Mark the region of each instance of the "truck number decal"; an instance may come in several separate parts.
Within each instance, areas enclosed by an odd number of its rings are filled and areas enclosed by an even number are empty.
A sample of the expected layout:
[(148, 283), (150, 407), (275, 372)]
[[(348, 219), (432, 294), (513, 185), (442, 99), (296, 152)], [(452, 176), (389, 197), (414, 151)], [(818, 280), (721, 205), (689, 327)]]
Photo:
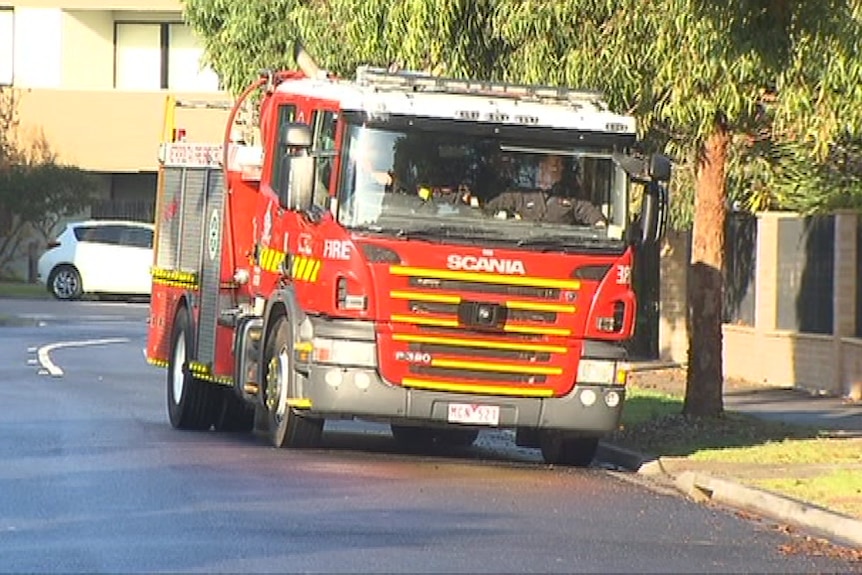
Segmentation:
[(617, 265), (617, 274), (616, 283), (620, 285), (629, 285), (631, 282), (631, 265)]
[(398, 361), (403, 361), (411, 363), (430, 364), (432, 360), (431, 354), (427, 353), (411, 351), (397, 351), (394, 358)]

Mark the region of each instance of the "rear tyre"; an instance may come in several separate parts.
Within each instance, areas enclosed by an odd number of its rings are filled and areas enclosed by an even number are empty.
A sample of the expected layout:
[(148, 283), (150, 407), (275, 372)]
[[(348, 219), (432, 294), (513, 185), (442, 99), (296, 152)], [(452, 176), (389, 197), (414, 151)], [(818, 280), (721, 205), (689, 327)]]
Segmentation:
[(288, 398), (292, 397), (295, 391), (295, 380), (297, 376), (294, 370), (291, 326), (286, 316), (281, 316), (274, 322), (267, 339), (264, 358), (266, 367), (264, 396), (268, 417), (268, 425), (271, 442), (275, 447), (306, 448), (316, 446), (319, 442), (325, 420), (301, 415), (287, 403)]
[(246, 403), (236, 396), (232, 389), (221, 389), (221, 399), (218, 406), (218, 412), (215, 418), (214, 426), (217, 431), (232, 432), (238, 432), (243, 433), (252, 431), (254, 426), (255, 412), (254, 407)]
[(183, 307), (178, 312), (174, 322), (171, 343), (171, 353), (168, 364), (167, 389), (167, 398), (168, 412), (171, 425), (176, 429), (206, 430), (211, 427), (214, 417), (214, 388), (209, 384), (192, 376), (187, 367), (189, 349), (193, 349), (193, 342), (188, 311)]
[(568, 436), (558, 432), (545, 432), (540, 439), (540, 448), (544, 461), (549, 464), (563, 465), (581, 467), (586, 467), (590, 465), (597, 451), (599, 439), (595, 437), (578, 437)]
[(57, 267), (49, 274), (48, 285), (49, 290), (54, 297), (59, 300), (75, 300), (80, 298), (83, 292), (82, 281), (80, 274), (76, 268), (70, 265), (62, 265)]

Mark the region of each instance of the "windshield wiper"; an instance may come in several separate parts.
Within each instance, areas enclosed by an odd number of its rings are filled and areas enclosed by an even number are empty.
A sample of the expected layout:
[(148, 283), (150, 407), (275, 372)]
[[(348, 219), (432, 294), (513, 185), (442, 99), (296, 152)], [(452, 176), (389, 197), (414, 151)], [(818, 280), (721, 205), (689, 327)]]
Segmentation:
[(414, 228), (409, 227), (383, 226), (376, 224), (363, 225), (351, 227), (350, 230), (355, 233), (361, 233), (387, 235), (406, 240), (424, 240), (428, 241), (453, 239), (470, 241), (480, 238), (486, 238), (497, 232), (473, 228), (465, 229), (460, 227), (443, 225)]
[(554, 250), (567, 251), (572, 250), (579, 251), (586, 250), (591, 251), (596, 250), (600, 251), (611, 250), (616, 251), (620, 249), (620, 242), (603, 238), (587, 237), (577, 237), (544, 235), (524, 238), (516, 242), (516, 246), (521, 247), (545, 250), (548, 251)]

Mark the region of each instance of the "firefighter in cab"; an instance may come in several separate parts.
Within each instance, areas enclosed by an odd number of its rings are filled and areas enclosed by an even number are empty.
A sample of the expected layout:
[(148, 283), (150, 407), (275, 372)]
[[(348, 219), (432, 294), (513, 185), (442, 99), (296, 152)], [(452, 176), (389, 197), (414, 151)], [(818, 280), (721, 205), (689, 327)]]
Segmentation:
[(580, 186), (578, 180), (573, 171), (567, 168), (565, 159), (559, 155), (545, 155), (538, 163), (536, 174), (536, 187), (532, 190), (506, 190), (488, 202), (485, 207), (486, 211), (501, 219), (511, 218), (539, 222), (601, 227), (605, 227), (607, 223), (600, 209), (589, 201), (578, 197)]

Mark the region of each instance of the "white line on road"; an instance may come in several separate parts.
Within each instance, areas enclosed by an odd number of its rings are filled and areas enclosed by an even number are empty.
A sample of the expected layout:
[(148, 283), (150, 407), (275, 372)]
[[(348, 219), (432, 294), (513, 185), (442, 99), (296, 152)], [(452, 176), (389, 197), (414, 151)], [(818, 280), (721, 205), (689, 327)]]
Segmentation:
[(103, 345), (129, 342), (130, 340), (126, 338), (114, 338), (110, 339), (101, 339), (61, 342), (54, 343), (40, 347), (37, 352), (38, 361), (48, 374), (54, 377), (61, 377), (64, 373), (62, 369), (51, 361), (49, 354), (53, 351), (61, 348)]

